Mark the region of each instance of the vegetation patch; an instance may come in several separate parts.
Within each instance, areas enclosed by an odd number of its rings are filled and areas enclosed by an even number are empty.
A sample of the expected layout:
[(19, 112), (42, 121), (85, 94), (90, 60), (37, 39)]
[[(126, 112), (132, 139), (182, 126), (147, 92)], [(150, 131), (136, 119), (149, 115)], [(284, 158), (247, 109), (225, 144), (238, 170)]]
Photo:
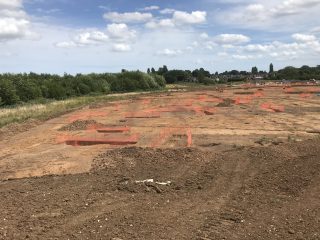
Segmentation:
[(30, 74), (4, 74), (0, 75), (0, 106), (6, 106), (32, 102), (44, 102), (49, 99), (62, 100), (87, 95), (95, 96), (108, 94), (112, 92), (124, 92), (143, 91), (156, 90), (164, 88), (166, 83), (164, 78), (155, 74), (148, 74), (137, 71), (135, 72), (125, 72), (117, 74), (111, 74), (107, 73), (103, 74), (78, 74), (74, 76), (66, 74), (62, 76), (56, 75), (28, 73)]

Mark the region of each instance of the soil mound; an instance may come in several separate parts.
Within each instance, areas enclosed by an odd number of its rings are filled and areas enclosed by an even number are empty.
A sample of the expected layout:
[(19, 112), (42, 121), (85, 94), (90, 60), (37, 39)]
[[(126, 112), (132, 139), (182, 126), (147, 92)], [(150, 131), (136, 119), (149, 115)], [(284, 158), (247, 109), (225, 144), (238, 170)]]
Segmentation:
[(218, 104), (217, 107), (231, 107), (233, 103), (234, 105), (235, 101), (231, 99), (227, 98), (225, 99), (224, 100), (224, 101)]
[[(63, 128), (57, 129), (60, 131), (76, 131), (87, 130), (89, 126), (98, 125), (100, 124), (95, 121), (96, 120), (77, 120), (67, 125), (62, 127)], [(99, 125), (103, 126), (102, 124)]]

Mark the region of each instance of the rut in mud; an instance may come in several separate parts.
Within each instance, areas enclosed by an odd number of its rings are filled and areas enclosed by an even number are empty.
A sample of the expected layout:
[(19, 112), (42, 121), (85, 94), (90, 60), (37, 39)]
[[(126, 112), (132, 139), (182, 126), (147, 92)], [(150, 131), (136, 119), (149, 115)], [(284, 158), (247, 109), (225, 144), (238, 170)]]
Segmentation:
[(168, 239), (319, 239), (320, 235), (320, 157), (319, 139), (305, 142), (258, 148), (237, 148), (220, 153), (190, 149), (159, 149), (127, 148), (109, 151), (96, 157), (93, 162), (91, 173), (63, 176), (49, 176), (0, 182), (0, 239)]

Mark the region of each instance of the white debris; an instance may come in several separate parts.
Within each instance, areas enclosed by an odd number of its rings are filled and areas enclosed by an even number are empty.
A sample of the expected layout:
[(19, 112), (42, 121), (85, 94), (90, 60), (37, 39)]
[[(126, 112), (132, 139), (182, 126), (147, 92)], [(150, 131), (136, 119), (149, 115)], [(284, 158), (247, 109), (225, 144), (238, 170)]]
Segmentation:
[(156, 184), (165, 186), (169, 186), (171, 183), (171, 181), (167, 181), (165, 182), (156, 182)]
[(154, 182), (154, 179), (147, 179), (145, 180), (135, 181), (135, 183), (153, 183), (164, 186), (168, 186), (172, 183), (171, 181), (161, 182)]
[(152, 179), (145, 179), (147, 180), (135, 181), (137, 183), (152, 183), (155, 181)]

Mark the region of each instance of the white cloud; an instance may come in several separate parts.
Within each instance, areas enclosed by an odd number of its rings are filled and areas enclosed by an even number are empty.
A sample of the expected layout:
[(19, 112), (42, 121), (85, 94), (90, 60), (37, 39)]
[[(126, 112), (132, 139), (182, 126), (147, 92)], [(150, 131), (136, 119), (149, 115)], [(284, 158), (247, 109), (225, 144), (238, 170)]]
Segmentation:
[(106, 42), (109, 38), (105, 33), (98, 31), (91, 31), (89, 32), (85, 32), (78, 34), (75, 38), (75, 43), (79, 44), (80, 45), (93, 45), (100, 44)]
[(20, 38), (24, 37), (27, 34), (30, 22), (24, 19), (6, 18), (1, 18), (0, 21), (0, 40), (6, 40)]
[(18, 9), (0, 9), (0, 18), (7, 18), (5, 17), (9, 18), (22, 19), (27, 19), (28, 17), (26, 13), (22, 10)]
[(110, 9), (108, 6), (100, 5), (97, 7), (100, 9), (109, 11)]
[(167, 49), (162, 50), (157, 52), (158, 55), (162, 55), (171, 57), (176, 56), (182, 54), (182, 51), (180, 50), (176, 50), (165, 48)]
[(106, 43), (109, 39), (109, 37), (103, 32), (96, 30), (82, 30), (82, 31), (74, 36), (72, 41), (64, 41), (55, 43), (54, 46), (58, 47), (59, 48), (63, 48), (82, 47), (87, 46), (100, 45)]
[(3, 9), (17, 8), (21, 8), (22, 6), (22, 0), (0, 0), (0, 9), (5, 8)]
[(298, 14), (302, 12), (306, 9), (311, 8), (315, 6), (320, 4), (320, 1), (318, 0), (285, 0), (287, 1), (283, 1), (282, 3), (275, 7), (270, 9), (271, 15), (274, 16), (282, 17), (286, 15), (293, 15)]
[(222, 44), (241, 44), (245, 43), (250, 42), (250, 38), (244, 35), (240, 34), (220, 34), (214, 38), (217, 43)]
[(317, 37), (316, 39), (316, 36), (312, 35), (310, 35), (295, 33), (297, 34), (293, 34), (292, 36), (296, 41), (303, 42), (311, 42), (316, 41)]
[(146, 23), (145, 27), (146, 25), (146, 27), (151, 29), (164, 28), (170, 28), (175, 27), (175, 25), (173, 21), (171, 20), (173, 19), (162, 19), (158, 21), (154, 21), (156, 20)]
[(316, 26), (318, 27), (313, 27), (311, 30), (312, 33), (320, 33), (320, 26)]
[(54, 46), (58, 47), (59, 48), (69, 48), (76, 47), (77, 45), (75, 42), (71, 41), (65, 41), (63, 42), (59, 42), (54, 44)]
[[(297, 59), (299, 57), (304, 60), (308, 55), (316, 55), (320, 53), (320, 43), (318, 39), (313, 35), (299, 34), (295, 34), (291, 36), (296, 42), (291, 42), (287, 43), (276, 41), (270, 43), (262, 44), (250, 44), (243, 46), (233, 46), (232, 51), (237, 53), (232, 56), (235, 59), (244, 59), (248, 60), (252, 59), (256, 56), (263, 56), (267, 58), (268, 56), (280, 61), (291, 60)], [(253, 56), (252, 52), (256, 53)]]
[(146, 7), (142, 10), (146, 11), (150, 11), (157, 10), (161, 9), (159, 8), (161, 7), (154, 5)]
[(181, 11), (176, 11), (174, 10), (172, 18), (158, 19), (154, 19), (149, 22), (145, 24), (146, 27), (151, 29), (164, 28), (182, 27), (185, 25), (191, 25), (204, 23), (206, 21), (206, 17), (207, 13), (206, 12), (198, 11), (194, 11), (190, 13)]
[(207, 33), (202, 33), (200, 36), (201, 39), (208, 39), (209, 37)]
[(160, 11), (160, 13), (164, 15), (168, 14), (172, 14), (177, 10), (169, 8), (166, 8)]
[(21, 0), (0, 0), (0, 41), (5, 41), (29, 37), (33, 37), (35, 35), (30, 31), (31, 25), (28, 17), (26, 13), (23, 9), (22, 2)]
[(207, 41), (204, 43), (204, 47), (209, 50), (213, 50), (217, 45), (215, 42), (211, 41)]
[(232, 55), (232, 58), (240, 60), (245, 60), (252, 59), (255, 57), (252, 55)]
[(116, 52), (126, 52), (131, 51), (131, 46), (128, 44), (118, 43), (113, 45), (113, 49), (112, 50)]
[(113, 44), (112, 50), (115, 51), (122, 52), (126, 51), (130, 51), (131, 49), (130, 43), (134, 41), (136, 37), (136, 30), (130, 30), (127, 25), (123, 23), (119, 24), (114, 23), (108, 25), (105, 32), (98, 30), (83, 30), (78, 33), (74, 36), (72, 41), (64, 41), (56, 43), (55, 46), (59, 48), (70, 48), (74, 47), (95, 46), (100, 45)]
[(107, 27), (107, 31), (108, 35), (110, 38), (120, 42), (128, 42), (132, 41), (136, 38), (136, 34), (137, 34), (135, 30), (130, 30), (126, 24), (122, 23), (118, 24), (114, 23), (113, 24), (109, 24)]
[[(238, 68), (248, 68), (256, 64), (260, 69), (271, 61), (279, 68), (280, 63), (284, 65), (305, 64), (317, 64), (320, 52), (320, 45), (318, 37), (319, 25), (316, 18), (305, 17), (311, 15), (319, 6), (314, 2), (308, 4), (313, 4), (312, 8), (300, 1), (301, 9), (291, 7), (295, 5), (288, 1), (291, 11), (283, 11), (283, 16), (277, 15), (275, 10), (281, 13), (279, 6), (283, 6), (285, 1), (239, 0), (227, 0), (228, 2), (233, 1), (233, 5), (223, 8), (212, 15), (214, 21), (214, 16), (232, 9), (232, 15), (224, 15), (224, 24), (230, 24), (230, 28), (221, 28), (217, 22), (212, 22), (205, 12), (198, 11), (190, 12), (184, 12), (171, 9), (158, 10), (161, 14), (153, 15), (145, 12), (117, 13), (115, 20), (105, 18), (111, 21), (105, 28), (77, 29), (67, 28), (43, 24), (41, 41), (36, 42), (28, 41), (12, 41), (5, 44), (0, 44), (0, 55), (9, 52), (13, 54), (11, 58), (2, 60), (1, 65), (7, 70), (15, 69), (24, 70), (67, 72), (84, 71), (117, 71), (124, 67), (128, 69), (145, 69), (152, 66), (156, 67), (165, 63), (171, 68), (192, 69), (195, 65), (195, 60), (200, 59), (201, 65), (213, 71), (231, 68), (236, 61)], [(30, 28), (40, 30), (34, 26), (43, 19), (30, 18), (21, 5), (14, 4), (13, 1), (6, 1), (6, 8), (0, 8), (0, 33), (6, 29), (6, 35), (2, 35), (2, 39), (13, 39), (26, 37)], [(212, 31), (220, 33), (221, 29), (235, 29), (237, 34), (223, 34), (215, 36), (209, 36), (209, 26)], [(258, 27), (264, 30), (257, 33), (253, 31), (239, 31), (243, 23), (245, 27)], [(281, 27), (294, 29), (296, 24), (305, 28), (283, 31)], [(3, 23), (4, 19), (14, 19), (11, 25), (7, 22)], [(269, 32), (278, 30), (284, 32), (275, 34)], [(272, 41), (278, 37), (283, 40)], [(252, 36), (242, 34), (250, 32)], [(286, 41), (282, 39), (288, 39), (291, 35), (291, 40)], [(144, 29), (142, 25), (153, 30)], [(306, 10), (309, 14), (301, 14)], [(40, 54), (48, 49), (48, 53)], [(268, 41), (261, 40), (261, 36)], [(129, 23), (142, 23), (134, 25)], [(104, 68), (107, 63), (108, 69)], [(0, 0), (0, 5), (4, 2)], [(12, 5), (8, 8), (8, 3)], [(206, 25), (207, 20), (210, 25)], [(59, 49), (53, 47), (64, 48)]]
[(56, 13), (61, 11), (62, 10), (57, 8), (47, 9), (37, 8), (36, 11), (40, 13), (47, 14), (51, 14)]
[(236, 26), (241, 28), (256, 29), (277, 31), (299, 29), (304, 29), (307, 24), (312, 26), (313, 24), (317, 22), (317, 14), (320, 9), (320, 0), (271, 0), (267, 1), (261, 0), (255, 0), (255, 4), (248, 0), (244, 1), (236, 1), (234, 7), (219, 11), (215, 18), (222, 24), (227, 25)]
[(265, 52), (272, 51), (275, 47), (271, 44), (250, 44), (246, 46), (243, 48), (247, 51), (252, 52)]
[(251, 4), (249, 5), (248, 5), (246, 9), (248, 9), (246, 10), (254, 13), (260, 13), (266, 10), (264, 5), (260, 4)]
[(104, 19), (108, 20), (115, 23), (138, 23), (150, 21), (153, 17), (151, 13), (130, 12), (122, 13), (114, 12), (110, 12), (103, 15)]
[(185, 12), (181, 11), (175, 11), (173, 14), (173, 21), (177, 24), (197, 24), (204, 23), (206, 20), (207, 13), (203, 11), (194, 11), (190, 13)]

